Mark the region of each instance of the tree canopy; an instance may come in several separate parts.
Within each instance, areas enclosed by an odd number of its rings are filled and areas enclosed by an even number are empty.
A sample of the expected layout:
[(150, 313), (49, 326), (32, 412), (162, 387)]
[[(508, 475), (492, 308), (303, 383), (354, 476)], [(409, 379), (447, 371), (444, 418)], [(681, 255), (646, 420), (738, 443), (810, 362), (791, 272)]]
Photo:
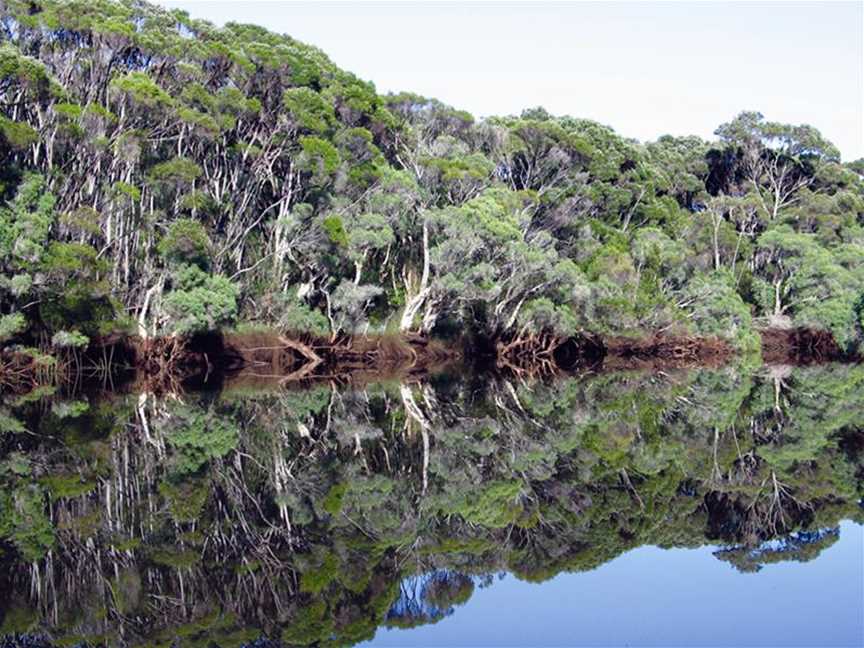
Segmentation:
[(294, 324), (327, 322), (331, 332), (471, 330), (490, 336), (542, 330), (553, 333), (717, 335), (746, 348), (758, 327), (782, 325), (825, 329), (849, 352), (861, 346), (864, 225), (864, 182), (860, 161), (843, 164), (837, 151), (813, 126), (776, 123), (748, 110), (716, 128), (717, 140), (667, 136), (642, 144), (598, 123), (531, 107), (518, 115), (476, 119), (464, 111), (409, 92), (381, 96), (372, 85), (339, 68), (321, 50), (256, 26), (231, 23), (222, 28), (138, 0), (9, 0), (0, 12), (0, 264), (0, 330), (5, 343), (27, 343), (69, 328), (97, 337), (138, 323), (138, 332), (184, 334), (243, 321), (277, 325), (304, 311)]

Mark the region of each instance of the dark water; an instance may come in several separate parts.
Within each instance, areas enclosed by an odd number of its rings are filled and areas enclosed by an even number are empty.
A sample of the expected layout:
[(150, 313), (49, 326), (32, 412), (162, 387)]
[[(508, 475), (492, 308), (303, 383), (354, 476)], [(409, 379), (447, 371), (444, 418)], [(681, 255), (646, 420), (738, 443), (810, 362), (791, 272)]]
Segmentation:
[(0, 633), (7, 645), (214, 646), (341, 645), (436, 646), (461, 645), (862, 645), (864, 635), (864, 366), (828, 365), (604, 373), (533, 382), (459, 372), (419, 382), (313, 386), (289, 391), (274, 383), (229, 382), (219, 393), (165, 395), (56, 390), (1, 398), (0, 412)]

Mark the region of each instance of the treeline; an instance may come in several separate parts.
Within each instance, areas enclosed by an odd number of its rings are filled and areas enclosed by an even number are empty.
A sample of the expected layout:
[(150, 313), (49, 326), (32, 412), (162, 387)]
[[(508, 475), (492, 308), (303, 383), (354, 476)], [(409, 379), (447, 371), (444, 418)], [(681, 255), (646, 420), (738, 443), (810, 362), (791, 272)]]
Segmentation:
[(446, 335), (465, 330), (491, 339), (573, 334), (718, 336), (740, 349), (757, 348), (759, 326), (802, 327), (829, 331), (842, 349), (851, 353), (864, 341), (864, 162), (842, 163), (837, 149), (812, 127), (777, 124), (749, 111), (718, 127), (716, 141), (666, 136), (644, 145), (590, 120), (552, 116), (539, 107), (515, 116), (475, 120), (470, 114), (413, 94), (379, 95), (373, 86), (338, 68), (319, 50), (256, 26), (229, 24), (223, 28), (136, 0), (5, 0), (0, 9), (0, 345), (76, 348), (117, 333), (186, 335), (254, 322), (323, 337), (341, 333), (410, 331)]

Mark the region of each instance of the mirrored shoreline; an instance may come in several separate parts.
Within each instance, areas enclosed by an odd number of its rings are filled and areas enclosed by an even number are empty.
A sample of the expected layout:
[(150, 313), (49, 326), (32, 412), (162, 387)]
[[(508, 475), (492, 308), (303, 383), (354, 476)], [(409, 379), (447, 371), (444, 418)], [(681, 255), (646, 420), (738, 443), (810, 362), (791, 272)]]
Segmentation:
[[(538, 584), (528, 591), (543, 600), (572, 575), (589, 574), (603, 586), (628, 588), (617, 567), (649, 547), (674, 550), (665, 563), (648, 557), (628, 576), (636, 583), (658, 569), (693, 571), (690, 586), (716, 563), (737, 579), (723, 592), (746, 592), (782, 564), (785, 574), (823, 564), (822, 556), (862, 536), (864, 479), (864, 366), (829, 364), (804, 367), (726, 367), (617, 371), (532, 382), (463, 371), (413, 380), (344, 385), (322, 383), (299, 389), (238, 383), (216, 391), (175, 394), (42, 391), (4, 397), (0, 406), (0, 530), (3, 566), (0, 582), (0, 631), (8, 645), (205, 646), (352, 644), (367, 641), (421, 643), (433, 625), (481, 623), (475, 607), (502, 582)], [(861, 602), (854, 591), (836, 602), (837, 623), (848, 629)], [(838, 578), (825, 571), (818, 583), (830, 586)]]

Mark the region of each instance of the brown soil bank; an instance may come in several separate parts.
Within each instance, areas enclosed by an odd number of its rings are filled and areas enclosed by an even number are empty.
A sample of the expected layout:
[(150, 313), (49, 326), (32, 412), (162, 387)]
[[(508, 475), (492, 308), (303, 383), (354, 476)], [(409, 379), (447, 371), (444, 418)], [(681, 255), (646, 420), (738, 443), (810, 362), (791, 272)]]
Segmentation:
[(763, 361), (770, 364), (809, 364), (828, 361), (841, 360), (856, 360), (860, 358), (848, 357), (842, 350), (828, 331), (803, 328), (795, 329), (768, 329), (761, 331)]
[(133, 362), (138, 374), (136, 380), (141, 388), (156, 391), (173, 391), (183, 388), (219, 388), (226, 379), (253, 384), (257, 381), (270, 384), (276, 381), (283, 384), (325, 380), (347, 381), (356, 376), (373, 374), (379, 377), (425, 373), (460, 358), (462, 354), (438, 341), (418, 336), (339, 337), (332, 340), (272, 331), (255, 331), (246, 333), (208, 334), (184, 338), (131, 339), (129, 345), (133, 351)]
[[(245, 333), (213, 333), (185, 338), (168, 337), (144, 339), (132, 337), (105, 338), (93, 344), (76, 362), (76, 367), (102, 377), (110, 375), (112, 389), (126, 385), (146, 391), (171, 391), (220, 388), (224, 382), (298, 384), (316, 381), (365, 382), (387, 378), (404, 379), (432, 373), (466, 359), (485, 358), (494, 362), (495, 369), (518, 375), (546, 375), (577, 370), (656, 369), (695, 366), (720, 366), (736, 353), (728, 343), (718, 338), (675, 337), (656, 334), (640, 338), (584, 336), (567, 338), (544, 335), (483, 341), (463, 347), (463, 343), (440, 341), (416, 335), (397, 336), (317, 338), (265, 330)], [(839, 360), (859, 360), (845, 356), (828, 332), (806, 329), (769, 329), (762, 332), (762, 358), (769, 364), (801, 364)], [(24, 391), (43, 382), (45, 372), (26, 354), (0, 353), (0, 391)]]
[(653, 368), (699, 366), (713, 367), (721, 365), (736, 353), (732, 346), (724, 340), (713, 337), (688, 337), (654, 335), (640, 339), (610, 338), (605, 341), (606, 354), (602, 367), (607, 370), (634, 368)]
[(720, 364), (735, 352), (727, 342), (716, 338), (677, 337), (654, 334), (640, 338), (609, 337), (605, 338), (589, 335), (566, 338), (539, 336), (499, 342), (495, 345), (496, 365), (499, 369), (520, 375), (550, 374), (588, 368), (600, 370), (675, 367), (693, 365), (711, 366)]
[[(568, 338), (557, 338), (553, 336), (530, 336), (513, 340), (500, 340), (493, 346), (498, 369), (521, 375), (528, 374), (544, 374), (588, 368), (603, 370), (634, 369), (657, 369), (696, 366), (721, 366), (737, 353), (728, 342), (716, 337), (695, 337), (671, 336), (655, 333), (641, 338), (584, 336)], [(833, 361), (855, 361), (861, 358), (846, 356), (828, 331), (800, 328), (796, 329), (767, 329), (761, 332), (763, 360), (769, 364), (804, 364)]]

